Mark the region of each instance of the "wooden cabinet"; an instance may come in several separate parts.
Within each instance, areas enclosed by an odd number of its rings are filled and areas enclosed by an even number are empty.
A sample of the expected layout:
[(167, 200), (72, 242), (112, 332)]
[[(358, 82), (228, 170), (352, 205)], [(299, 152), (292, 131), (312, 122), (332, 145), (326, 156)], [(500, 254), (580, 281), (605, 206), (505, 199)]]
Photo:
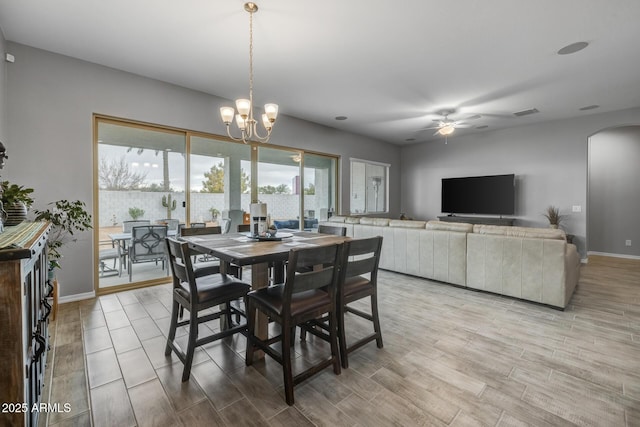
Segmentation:
[(0, 425), (21, 426), (35, 426), (38, 422), (39, 411), (32, 409), (39, 404), (44, 383), (46, 358), (49, 342), (48, 322), (52, 310), (48, 299), (54, 287), (46, 281), (48, 268), (46, 242), (50, 226), (46, 223), (24, 223), (14, 227), (7, 227), (4, 233), (0, 234), (0, 403), (3, 412), (0, 416)]

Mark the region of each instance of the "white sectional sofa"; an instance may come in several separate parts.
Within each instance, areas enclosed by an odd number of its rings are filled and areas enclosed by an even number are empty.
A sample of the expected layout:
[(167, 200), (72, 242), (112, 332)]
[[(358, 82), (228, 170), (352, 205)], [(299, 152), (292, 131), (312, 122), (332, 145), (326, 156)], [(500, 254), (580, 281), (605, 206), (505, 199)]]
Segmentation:
[(564, 309), (568, 304), (578, 282), (580, 265), (579, 257), (575, 245), (566, 243), (566, 236), (562, 230), (552, 229), (482, 225), (436, 221), (414, 221), (379, 218), (334, 216), (326, 224), (346, 227), (348, 237), (361, 238), (382, 235), (383, 239), (380, 268), (536, 302)]

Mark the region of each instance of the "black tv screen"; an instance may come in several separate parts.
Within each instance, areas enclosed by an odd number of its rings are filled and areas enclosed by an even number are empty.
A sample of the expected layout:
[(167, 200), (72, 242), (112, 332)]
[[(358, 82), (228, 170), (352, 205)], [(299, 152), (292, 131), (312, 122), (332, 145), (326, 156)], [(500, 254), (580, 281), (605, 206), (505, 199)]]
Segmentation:
[(442, 178), (442, 202), (441, 207), (443, 213), (460, 214), (479, 214), (514, 215), (515, 197), (515, 174), (501, 175), (455, 178)]

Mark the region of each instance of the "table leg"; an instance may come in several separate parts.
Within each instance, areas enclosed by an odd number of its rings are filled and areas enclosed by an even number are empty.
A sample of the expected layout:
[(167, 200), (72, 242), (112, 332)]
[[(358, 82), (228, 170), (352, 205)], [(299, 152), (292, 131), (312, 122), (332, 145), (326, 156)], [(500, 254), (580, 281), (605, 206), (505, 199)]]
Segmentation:
[[(268, 263), (252, 264), (251, 267), (251, 278), (252, 276), (251, 284), (253, 290), (263, 288), (268, 286)], [(260, 339), (265, 341), (268, 337), (268, 317), (263, 313), (258, 311), (258, 313), (255, 324), (255, 335)], [(254, 351), (254, 360), (260, 359), (264, 358), (264, 352), (260, 350)]]

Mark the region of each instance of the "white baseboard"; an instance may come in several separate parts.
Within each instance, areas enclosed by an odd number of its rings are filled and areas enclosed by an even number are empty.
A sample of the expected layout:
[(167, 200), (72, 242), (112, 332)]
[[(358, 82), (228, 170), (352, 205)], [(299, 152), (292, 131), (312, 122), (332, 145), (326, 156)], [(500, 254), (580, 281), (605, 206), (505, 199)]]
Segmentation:
[(589, 256), (590, 255), (602, 256), (627, 259), (640, 260), (640, 256), (630, 255), (621, 254), (609, 253), (590, 251), (586, 254)]
[(59, 297), (58, 301), (60, 304), (77, 301), (88, 299), (95, 298), (95, 291), (90, 291), (92, 292), (88, 292), (79, 294), (68, 295), (70, 296)]

